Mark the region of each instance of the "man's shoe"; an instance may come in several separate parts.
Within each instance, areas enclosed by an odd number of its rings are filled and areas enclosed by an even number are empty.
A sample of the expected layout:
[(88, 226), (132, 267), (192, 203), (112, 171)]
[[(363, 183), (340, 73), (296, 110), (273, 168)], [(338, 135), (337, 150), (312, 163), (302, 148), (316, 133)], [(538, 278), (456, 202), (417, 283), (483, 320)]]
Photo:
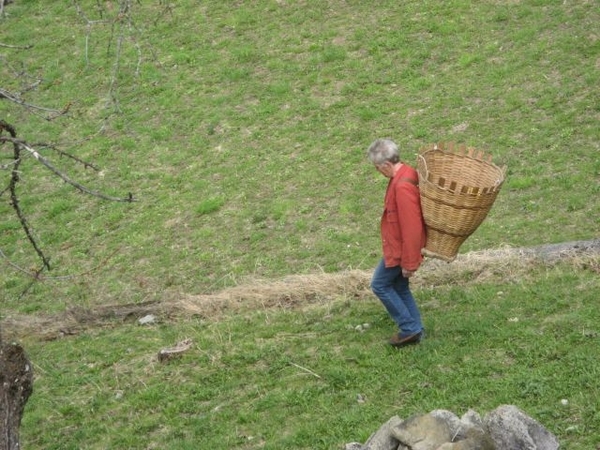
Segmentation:
[(415, 333), (400, 333), (395, 335), (389, 340), (389, 344), (394, 347), (399, 348), (407, 346), (416, 344), (420, 342), (422, 334), (422, 332)]

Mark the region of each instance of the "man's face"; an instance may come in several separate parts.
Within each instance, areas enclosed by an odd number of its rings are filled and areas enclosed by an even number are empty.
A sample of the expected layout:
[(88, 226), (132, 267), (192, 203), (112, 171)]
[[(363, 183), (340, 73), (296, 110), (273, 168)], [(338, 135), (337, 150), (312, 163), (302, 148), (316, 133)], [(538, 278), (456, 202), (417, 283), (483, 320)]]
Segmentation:
[(388, 178), (392, 178), (394, 173), (394, 165), (390, 162), (389, 161), (379, 165), (375, 165), (375, 168), (383, 175)]

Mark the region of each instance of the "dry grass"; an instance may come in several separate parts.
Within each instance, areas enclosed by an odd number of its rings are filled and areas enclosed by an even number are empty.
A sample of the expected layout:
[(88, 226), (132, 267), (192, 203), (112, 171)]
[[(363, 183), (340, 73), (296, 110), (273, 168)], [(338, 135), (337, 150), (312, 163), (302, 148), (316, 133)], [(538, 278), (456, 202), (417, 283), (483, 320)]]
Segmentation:
[[(243, 283), (210, 295), (196, 295), (182, 294), (174, 300), (125, 305), (107, 305), (91, 309), (73, 308), (61, 314), (45, 315), (9, 315), (2, 323), (3, 335), (13, 338), (26, 335), (38, 337), (43, 340), (55, 339), (65, 335), (76, 334), (85, 329), (96, 327), (116, 326), (120, 323), (135, 320), (148, 314), (154, 314), (162, 320), (176, 321), (186, 317), (195, 316), (217, 320), (227, 314), (274, 308), (303, 308), (313, 304), (323, 304), (341, 299), (368, 300), (373, 299), (369, 286), (371, 271), (352, 270), (333, 274), (321, 274), (289, 276), (279, 280), (248, 279)], [(507, 248), (474, 252), (460, 255), (451, 263), (431, 259), (426, 260), (413, 282), (413, 288), (433, 288), (447, 285), (521, 281), (530, 278), (535, 269), (551, 266), (559, 263), (576, 268), (588, 268), (600, 274), (600, 240), (595, 240), (526, 248)]]

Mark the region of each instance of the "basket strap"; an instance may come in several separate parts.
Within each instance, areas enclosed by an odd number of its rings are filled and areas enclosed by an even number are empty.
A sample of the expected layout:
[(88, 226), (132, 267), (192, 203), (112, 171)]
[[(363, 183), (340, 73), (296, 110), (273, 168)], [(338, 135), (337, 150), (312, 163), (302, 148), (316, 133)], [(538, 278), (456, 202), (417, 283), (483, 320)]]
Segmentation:
[(398, 180), (398, 182), (408, 182), (414, 185), (414, 186), (418, 186), (418, 181), (412, 178), (406, 177), (400, 177)]

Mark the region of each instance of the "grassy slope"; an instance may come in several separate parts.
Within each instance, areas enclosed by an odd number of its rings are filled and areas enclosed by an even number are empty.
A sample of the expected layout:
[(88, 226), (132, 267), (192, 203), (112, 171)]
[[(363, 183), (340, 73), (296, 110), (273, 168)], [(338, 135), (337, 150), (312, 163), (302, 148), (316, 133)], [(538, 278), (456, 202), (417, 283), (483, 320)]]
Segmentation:
[[(600, 444), (597, 381), (600, 367), (595, 357), (599, 337), (597, 303), (600, 264), (596, 257), (595, 270), (584, 270), (585, 265), (562, 264), (552, 267), (531, 267), (528, 275), (512, 276), (505, 263), (498, 267), (504, 275), (477, 284), (467, 277), (452, 285), (440, 285), (418, 290), (429, 336), (420, 347), (397, 352), (383, 345), (392, 328), (388, 317), (372, 296), (340, 296), (336, 300), (318, 299), (312, 307), (268, 308), (252, 304), (216, 321), (199, 316), (142, 327), (133, 323), (97, 328), (63, 340), (42, 343), (26, 340), (36, 371), (36, 392), (27, 406), (23, 427), (24, 441), (28, 448), (101, 448), (338, 449), (351, 440), (363, 442), (394, 414), (403, 418), (441, 408), (461, 415), (470, 408), (484, 414), (502, 404), (515, 404), (551, 430), (565, 449), (590, 449)], [(156, 352), (186, 338), (192, 338), (194, 348), (168, 364), (157, 363)], [(509, 277), (510, 284), (492, 280)]]
[[(44, 73), (45, 84), (30, 99), (59, 107), (72, 100), (74, 119), (52, 123), (25, 116), (22, 110), (4, 102), (0, 105), (23, 136), (32, 141), (78, 141), (73, 151), (101, 166), (102, 177), (73, 168), (63, 159), (54, 161), (92, 186), (116, 194), (134, 193), (140, 202), (130, 206), (87, 199), (37, 170), (23, 181), (21, 190), (34, 192), (23, 203), (46, 250), (54, 259), (57, 275), (96, 271), (73, 282), (38, 285), (28, 298), (66, 297), (79, 302), (122, 302), (161, 298), (183, 291), (203, 292), (236, 283), (246, 275), (266, 276), (371, 267), (378, 256), (377, 224), (384, 182), (364, 161), (364, 149), (377, 136), (393, 136), (402, 146), (406, 160), (413, 163), (419, 146), (441, 140), (463, 141), (491, 152), (498, 163), (509, 165), (509, 178), (491, 214), (462, 250), (584, 239), (598, 236), (598, 69), (597, 11), (590, 5), (564, 5), (551, 2), (529, 2), (508, 6), (485, 3), (388, 2), (375, 8), (365, 2), (344, 3), (330, 2), (179, 5), (166, 14), (158, 5), (134, 11), (137, 28), (115, 26), (124, 36), (116, 96), (122, 114), (110, 116), (103, 133), (81, 143), (79, 137), (98, 130), (100, 119), (116, 109), (107, 99), (116, 46), (108, 26), (92, 25), (86, 47), (86, 25), (71, 6), (48, 8), (36, 2), (14, 5), (6, 25), (17, 45), (39, 41), (27, 60), (30, 71)], [(4, 202), (3, 251), (23, 268), (32, 264), (15, 218)], [(17, 272), (5, 277), (8, 301), (14, 301), (27, 283)], [(47, 35), (49, 29), (57, 38), (34, 39), (32, 32)], [(136, 78), (138, 47), (143, 58)], [(91, 5), (83, 10), (95, 19)]]
[[(86, 25), (71, 3), (50, 5), (30, 0), (9, 6), (0, 42), (37, 45), (23, 57), (30, 72), (43, 74), (44, 84), (27, 98), (32, 102), (60, 107), (72, 101), (73, 119), (47, 123), (6, 102), (0, 102), (0, 114), (29, 141), (77, 142), (69, 149), (102, 167), (101, 175), (79, 170), (63, 158), (55, 162), (93, 187), (117, 195), (132, 191), (140, 201), (134, 205), (111, 204), (81, 196), (29, 162), (20, 189), (32, 193), (21, 200), (56, 267), (50, 276), (81, 275), (34, 285), (24, 297), (19, 296), (30, 282), (6, 265), (0, 275), (5, 312), (53, 312), (67, 307), (177, 299), (183, 293), (204, 293), (239, 283), (249, 276), (270, 278), (292, 273), (334, 272), (348, 268), (370, 269), (378, 257), (377, 221), (385, 182), (364, 162), (364, 149), (377, 136), (392, 136), (402, 145), (406, 161), (412, 162), (420, 145), (440, 140), (458, 140), (491, 151), (498, 163), (509, 165), (509, 178), (488, 219), (462, 250), (593, 238), (599, 235), (598, 84), (598, 12), (592, 3), (529, 1), (506, 5), (502, 2), (379, 2), (376, 8), (371, 2), (187, 2), (168, 10), (157, 4), (134, 8), (135, 29), (122, 20), (111, 29), (124, 34), (116, 94), (120, 114), (111, 115), (118, 105), (107, 101), (117, 41), (109, 41), (111, 27), (94, 24), (86, 41)], [(37, 264), (6, 201), (1, 207), (0, 249), (15, 263), (27, 269)], [(81, 6), (90, 19), (99, 19), (91, 1)], [(138, 48), (143, 58), (136, 77)], [(11, 80), (3, 63), (2, 79)]]

